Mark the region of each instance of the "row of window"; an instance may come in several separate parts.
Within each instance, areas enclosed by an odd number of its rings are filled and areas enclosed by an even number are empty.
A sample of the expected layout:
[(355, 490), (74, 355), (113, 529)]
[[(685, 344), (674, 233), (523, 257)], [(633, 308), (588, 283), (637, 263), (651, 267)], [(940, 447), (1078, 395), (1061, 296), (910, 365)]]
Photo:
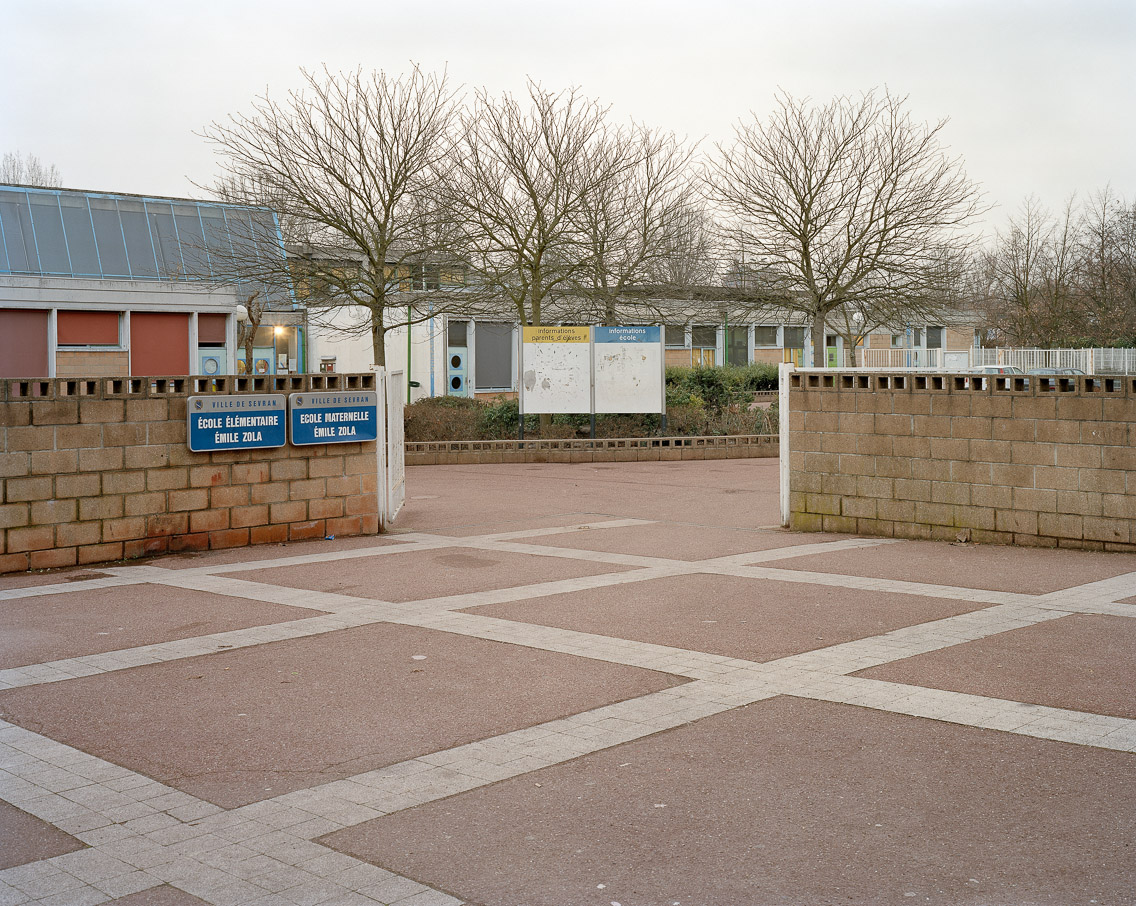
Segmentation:
[[(469, 321), (449, 320), (447, 342), (449, 351), (459, 351), (459, 361), (466, 362), (468, 347), (473, 346), (473, 374), (467, 376), (476, 391), (492, 391), (511, 388), (514, 376), (514, 357), (517, 343), (513, 323), (477, 322), (471, 331)], [(724, 327), (726, 362), (731, 365), (747, 365), (750, 361), (750, 333), (752, 329), (753, 348), (800, 350), (805, 347), (806, 331), (804, 327), (768, 325)], [(715, 365), (720, 327), (700, 326), (665, 326), (664, 343), (668, 350), (691, 350), (690, 365)], [(940, 327), (927, 327), (926, 339), (928, 348), (942, 348), (944, 328)], [(913, 332), (914, 345), (921, 346), (924, 339), (922, 328)], [(826, 346), (836, 346), (836, 337), (826, 337)], [(901, 346), (906, 345), (907, 336), (901, 335)]]

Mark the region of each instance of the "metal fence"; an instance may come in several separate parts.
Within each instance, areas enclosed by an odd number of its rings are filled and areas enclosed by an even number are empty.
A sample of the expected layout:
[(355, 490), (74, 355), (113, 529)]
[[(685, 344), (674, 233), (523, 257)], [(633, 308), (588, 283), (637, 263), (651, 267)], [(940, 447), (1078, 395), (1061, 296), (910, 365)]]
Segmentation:
[(846, 352), (845, 367), (859, 367), (894, 370), (906, 368), (921, 369), (966, 370), (987, 366), (1014, 366), (1026, 372), (1041, 368), (1076, 369), (1087, 374), (1136, 374), (1136, 349), (1108, 348), (1061, 349), (1019, 348), (972, 348), (960, 350), (925, 349), (919, 348), (857, 349), (854, 363), (850, 351)]
[(856, 363), (851, 362), (851, 350), (847, 350), (848, 365), (871, 368), (894, 369), (903, 368), (936, 369), (943, 367), (943, 350), (936, 348), (887, 348), (881, 349), (859, 348), (855, 352)]

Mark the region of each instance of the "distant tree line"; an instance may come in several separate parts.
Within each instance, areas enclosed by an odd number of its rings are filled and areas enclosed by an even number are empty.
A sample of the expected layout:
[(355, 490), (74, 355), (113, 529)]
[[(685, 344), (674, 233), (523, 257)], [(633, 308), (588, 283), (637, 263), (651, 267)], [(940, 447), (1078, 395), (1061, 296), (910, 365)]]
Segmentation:
[(1034, 198), (1027, 199), (1002, 233), (976, 256), (969, 295), (982, 316), (991, 341), (1002, 345), (1047, 347), (1136, 346), (1136, 203), (1127, 203), (1107, 187), (1080, 203), (1071, 200), (1058, 215), (1050, 213)]

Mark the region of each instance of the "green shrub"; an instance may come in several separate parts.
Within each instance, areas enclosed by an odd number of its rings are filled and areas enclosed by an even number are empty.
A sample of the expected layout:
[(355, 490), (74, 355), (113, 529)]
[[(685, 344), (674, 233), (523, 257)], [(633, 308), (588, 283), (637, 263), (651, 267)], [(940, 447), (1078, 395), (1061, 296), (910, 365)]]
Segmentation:
[(479, 426), (483, 404), (476, 400), (458, 397), (435, 397), (420, 400), (406, 407), (404, 413), (405, 440), (413, 442), (480, 439)]

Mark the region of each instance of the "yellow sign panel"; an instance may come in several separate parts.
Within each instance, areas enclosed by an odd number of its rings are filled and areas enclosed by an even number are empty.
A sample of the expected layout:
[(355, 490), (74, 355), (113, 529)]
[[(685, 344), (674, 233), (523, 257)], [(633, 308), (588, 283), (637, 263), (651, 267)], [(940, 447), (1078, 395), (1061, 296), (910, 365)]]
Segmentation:
[(588, 343), (590, 338), (588, 327), (555, 326), (543, 326), (531, 327), (525, 326), (523, 330), (523, 343)]

